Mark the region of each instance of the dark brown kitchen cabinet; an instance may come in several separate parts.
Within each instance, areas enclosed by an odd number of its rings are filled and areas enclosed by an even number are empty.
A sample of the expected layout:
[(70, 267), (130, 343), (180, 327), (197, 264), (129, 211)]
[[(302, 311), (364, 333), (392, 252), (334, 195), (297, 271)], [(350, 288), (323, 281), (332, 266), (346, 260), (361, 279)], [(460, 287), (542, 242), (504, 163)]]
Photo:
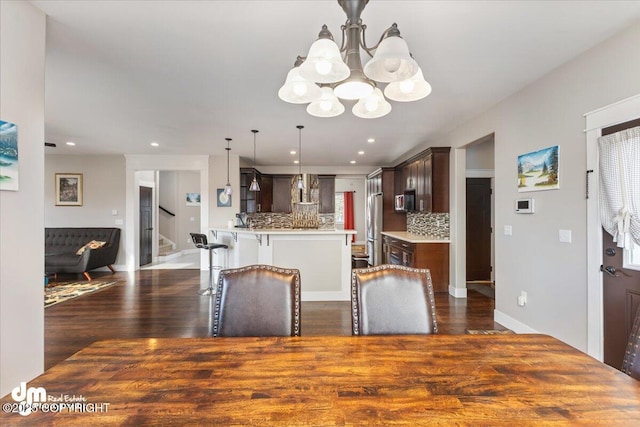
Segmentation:
[(335, 213), (335, 175), (318, 175), (319, 189), (319, 213)]
[(425, 177), (430, 178), (430, 188), (427, 188), (427, 192), (425, 196), (430, 199), (431, 207), (430, 212), (449, 212), (450, 174), (449, 160), (450, 154), (450, 147), (433, 147), (427, 150), (427, 162), (425, 162)]
[(448, 292), (449, 282), (449, 243), (414, 243), (393, 237), (384, 235), (383, 238), (383, 263), (388, 264), (402, 265), (408, 267), (429, 269), (431, 276), (434, 289), (434, 292)]
[(402, 194), (405, 190), (415, 190), (415, 210), (425, 212), (449, 212), (449, 159), (450, 147), (432, 147), (396, 166), (395, 171), (396, 183), (395, 190), (396, 194)]
[(285, 213), (292, 213), (292, 200), (291, 195), (293, 175), (273, 175), (272, 178), (273, 182), (272, 189), (272, 212)]
[(240, 194), (239, 198), (240, 202), (240, 212), (253, 213), (258, 211), (257, 209), (259, 201), (259, 193), (255, 192), (249, 191), (249, 187), (253, 179), (255, 173), (259, 183), (258, 172), (252, 168), (240, 168)]
[(269, 175), (262, 175), (260, 185), (260, 204), (258, 207), (258, 212), (271, 212), (272, 207), (273, 203), (273, 177)]

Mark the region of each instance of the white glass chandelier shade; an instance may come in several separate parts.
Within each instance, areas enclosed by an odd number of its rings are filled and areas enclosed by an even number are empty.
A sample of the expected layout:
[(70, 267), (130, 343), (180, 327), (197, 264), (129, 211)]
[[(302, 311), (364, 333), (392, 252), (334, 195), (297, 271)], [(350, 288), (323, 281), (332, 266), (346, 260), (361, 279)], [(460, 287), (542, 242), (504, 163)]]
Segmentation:
[(289, 71), (285, 82), (278, 92), (279, 98), (286, 102), (297, 104), (309, 103), (319, 99), (322, 90), (312, 81), (303, 78), (300, 74), (300, 67), (297, 66)]
[(389, 36), (381, 41), (373, 57), (364, 67), (364, 72), (367, 77), (377, 81), (386, 83), (408, 79), (415, 75), (419, 67), (417, 63), (411, 56), (406, 42), (399, 36)]
[(419, 67), (418, 72), (412, 77), (408, 79), (389, 83), (384, 90), (384, 95), (391, 100), (402, 102), (406, 102), (415, 101), (424, 98), (430, 94), (432, 90), (431, 85), (424, 79), (422, 71)]
[(358, 117), (371, 119), (372, 118), (378, 118), (386, 115), (391, 111), (392, 107), (390, 103), (385, 99), (381, 90), (376, 88), (372, 95), (361, 99), (355, 104), (352, 110), (353, 114)]
[(321, 88), (322, 93), (320, 99), (310, 103), (307, 107), (307, 112), (311, 115), (318, 117), (334, 117), (342, 114), (345, 110), (344, 106), (338, 99), (331, 88), (326, 86)]
[(334, 95), (342, 99), (354, 100), (369, 96), (373, 93), (374, 87), (370, 82), (365, 81), (357, 79), (350, 79), (341, 83), (334, 88)]
[(337, 45), (333, 40), (326, 38), (320, 38), (313, 43), (304, 62), (300, 67), (300, 76), (306, 80), (318, 83), (333, 83), (341, 81), (349, 77), (350, 73), (349, 67), (344, 63)]

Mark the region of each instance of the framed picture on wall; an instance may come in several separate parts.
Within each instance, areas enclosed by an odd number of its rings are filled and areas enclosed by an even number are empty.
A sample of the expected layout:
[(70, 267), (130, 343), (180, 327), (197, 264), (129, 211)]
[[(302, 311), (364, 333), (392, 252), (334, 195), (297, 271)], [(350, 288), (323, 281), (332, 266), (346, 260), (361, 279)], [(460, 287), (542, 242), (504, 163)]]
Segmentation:
[(518, 156), (517, 160), (518, 178), (518, 192), (524, 192), (559, 189), (559, 146), (556, 145), (536, 151), (524, 154)]
[(231, 195), (226, 194), (226, 193), (224, 188), (221, 188), (217, 189), (217, 206), (220, 207), (230, 207), (231, 205)]
[(83, 175), (78, 173), (55, 173), (55, 206), (83, 206)]
[(201, 204), (201, 197), (200, 193), (186, 193), (186, 206), (200, 206)]
[(18, 141), (17, 126), (13, 123), (7, 122), (0, 120), (0, 190), (18, 191), (19, 187), (18, 146)]

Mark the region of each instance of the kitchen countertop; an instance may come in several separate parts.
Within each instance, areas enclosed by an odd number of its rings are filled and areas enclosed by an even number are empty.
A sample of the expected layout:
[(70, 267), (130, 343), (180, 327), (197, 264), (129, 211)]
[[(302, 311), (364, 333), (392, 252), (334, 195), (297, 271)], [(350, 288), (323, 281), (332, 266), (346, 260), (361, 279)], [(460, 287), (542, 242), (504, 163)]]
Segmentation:
[(450, 238), (446, 237), (447, 238), (440, 237), (420, 235), (406, 232), (407, 231), (384, 231), (380, 234), (412, 243), (450, 243)]
[(290, 234), (302, 234), (325, 235), (334, 235), (357, 234), (356, 230), (326, 229), (296, 229), (274, 228), (255, 229), (245, 228), (230, 228), (226, 227), (211, 227), (209, 230), (219, 232), (226, 232), (244, 234), (269, 234), (274, 235), (279, 234), (283, 235)]

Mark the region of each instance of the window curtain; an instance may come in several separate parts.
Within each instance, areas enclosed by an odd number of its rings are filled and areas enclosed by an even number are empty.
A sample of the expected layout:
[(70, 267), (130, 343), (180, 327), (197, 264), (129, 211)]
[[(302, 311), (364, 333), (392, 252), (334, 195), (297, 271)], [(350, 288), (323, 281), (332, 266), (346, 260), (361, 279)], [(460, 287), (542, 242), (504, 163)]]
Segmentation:
[(621, 248), (630, 248), (633, 241), (640, 246), (640, 127), (636, 127), (599, 138), (598, 143), (600, 190), (600, 214), (603, 227), (607, 232), (613, 236), (613, 241)]
[[(344, 192), (344, 230), (355, 230), (354, 209), (354, 192)], [(352, 235), (352, 242), (355, 242), (355, 235)]]

